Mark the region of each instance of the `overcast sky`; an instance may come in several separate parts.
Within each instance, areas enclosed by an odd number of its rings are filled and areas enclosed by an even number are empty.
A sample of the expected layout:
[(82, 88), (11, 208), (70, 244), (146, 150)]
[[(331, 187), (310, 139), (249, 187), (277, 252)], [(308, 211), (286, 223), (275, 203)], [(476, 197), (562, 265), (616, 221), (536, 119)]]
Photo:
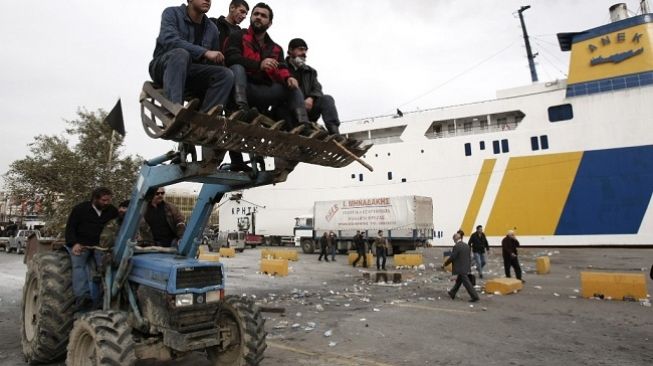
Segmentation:
[[(560, 52), (555, 34), (559, 32), (579, 31), (606, 23), (609, 19), (608, 8), (616, 0), (373, 0), (269, 0), (274, 12), (274, 22), (268, 33), (286, 50), (288, 41), (294, 37), (303, 37), (309, 45), (308, 63), (317, 69), (325, 91), (335, 97), (342, 121), (392, 113), (397, 107), (405, 111), (494, 98), (496, 90), (531, 83), (516, 10), (524, 4), (533, 6), (524, 13), (535, 52), (539, 52), (538, 69), (541, 81), (566, 78), (568, 54)], [(147, 70), (159, 29), (161, 11), (168, 6), (179, 6), (183, 0), (77, 0), (43, 1), (36, 2), (4, 1), (0, 15), (0, 114), (2, 119), (0, 174), (4, 174), (12, 161), (23, 158), (28, 152), (27, 146), (37, 134), (62, 134), (67, 120), (74, 119), (79, 107), (109, 110), (118, 98), (122, 98), (127, 131), (126, 152), (139, 154), (147, 158), (159, 155), (175, 147), (175, 143), (149, 140), (141, 127), (138, 98), (143, 82), (149, 78)], [(225, 14), (229, 5), (226, 1), (214, 1), (208, 16)], [(639, 0), (628, 0), (630, 12), (637, 13)], [(240, 26), (249, 26), (249, 16)]]

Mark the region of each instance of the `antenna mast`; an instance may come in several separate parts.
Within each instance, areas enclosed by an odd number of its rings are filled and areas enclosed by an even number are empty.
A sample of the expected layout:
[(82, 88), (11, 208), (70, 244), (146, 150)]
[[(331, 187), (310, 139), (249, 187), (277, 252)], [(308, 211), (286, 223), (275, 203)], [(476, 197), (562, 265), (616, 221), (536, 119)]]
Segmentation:
[(537, 54), (533, 55), (528, 34), (526, 28), (523, 15), (522, 13), (526, 10), (530, 8), (530, 5), (527, 6), (522, 6), (518, 11), (519, 16), (523, 33), (524, 41), (526, 49), (528, 62), (529, 62), (529, 66), (531, 75), (532, 82), (537, 82), (538, 80), (537, 72), (535, 66), (534, 60)]

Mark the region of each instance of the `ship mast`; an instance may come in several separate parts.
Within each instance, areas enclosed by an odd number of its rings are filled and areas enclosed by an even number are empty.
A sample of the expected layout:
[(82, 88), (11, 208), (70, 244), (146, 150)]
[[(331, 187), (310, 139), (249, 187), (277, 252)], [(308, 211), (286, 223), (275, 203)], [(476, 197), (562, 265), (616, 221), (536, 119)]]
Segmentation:
[(537, 55), (532, 53), (532, 51), (526, 27), (522, 13), (526, 10), (530, 8), (530, 5), (526, 6), (522, 6), (518, 11), (519, 16), (523, 33), (524, 41), (526, 49), (528, 62), (529, 62), (529, 66), (531, 75), (532, 82), (538, 82), (538, 77), (536, 69), (534, 60)]

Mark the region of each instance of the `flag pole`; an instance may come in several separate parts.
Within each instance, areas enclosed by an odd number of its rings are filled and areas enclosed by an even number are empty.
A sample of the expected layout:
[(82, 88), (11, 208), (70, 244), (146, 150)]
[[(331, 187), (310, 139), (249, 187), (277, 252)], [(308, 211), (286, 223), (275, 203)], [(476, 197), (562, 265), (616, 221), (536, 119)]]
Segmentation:
[(114, 142), (115, 130), (112, 130), (111, 135), (109, 149), (108, 160), (107, 164), (108, 162), (109, 169), (111, 166), (112, 158), (114, 147)]

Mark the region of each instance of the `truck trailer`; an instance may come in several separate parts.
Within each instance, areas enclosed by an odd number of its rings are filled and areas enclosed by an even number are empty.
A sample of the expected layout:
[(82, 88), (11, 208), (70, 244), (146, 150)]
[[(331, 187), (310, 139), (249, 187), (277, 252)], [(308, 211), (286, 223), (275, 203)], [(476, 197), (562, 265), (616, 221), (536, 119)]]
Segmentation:
[(338, 238), (337, 243), (337, 248), (340, 253), (344, 253), (353, 248), (353, 238), (357, 231), (364, 233), (369, 240), (373, 239), (379, 230), (383, 231), (384, 235), (390, 242), (389, 254), (399, 254), (408, 250), (414, 250), (419, 246), (425, 245), (429, 240), (433, 239), (433, 205), (431, 197), (415, 196), (401, 196), (397, 197), (378, 197), (314, 202), (313, 216), (309, 215), (295, 218), (295, 243), (301, 246), (304, 253), (313, 253), (318, 247), (320, 237), (326, 232), (334, 232)]

